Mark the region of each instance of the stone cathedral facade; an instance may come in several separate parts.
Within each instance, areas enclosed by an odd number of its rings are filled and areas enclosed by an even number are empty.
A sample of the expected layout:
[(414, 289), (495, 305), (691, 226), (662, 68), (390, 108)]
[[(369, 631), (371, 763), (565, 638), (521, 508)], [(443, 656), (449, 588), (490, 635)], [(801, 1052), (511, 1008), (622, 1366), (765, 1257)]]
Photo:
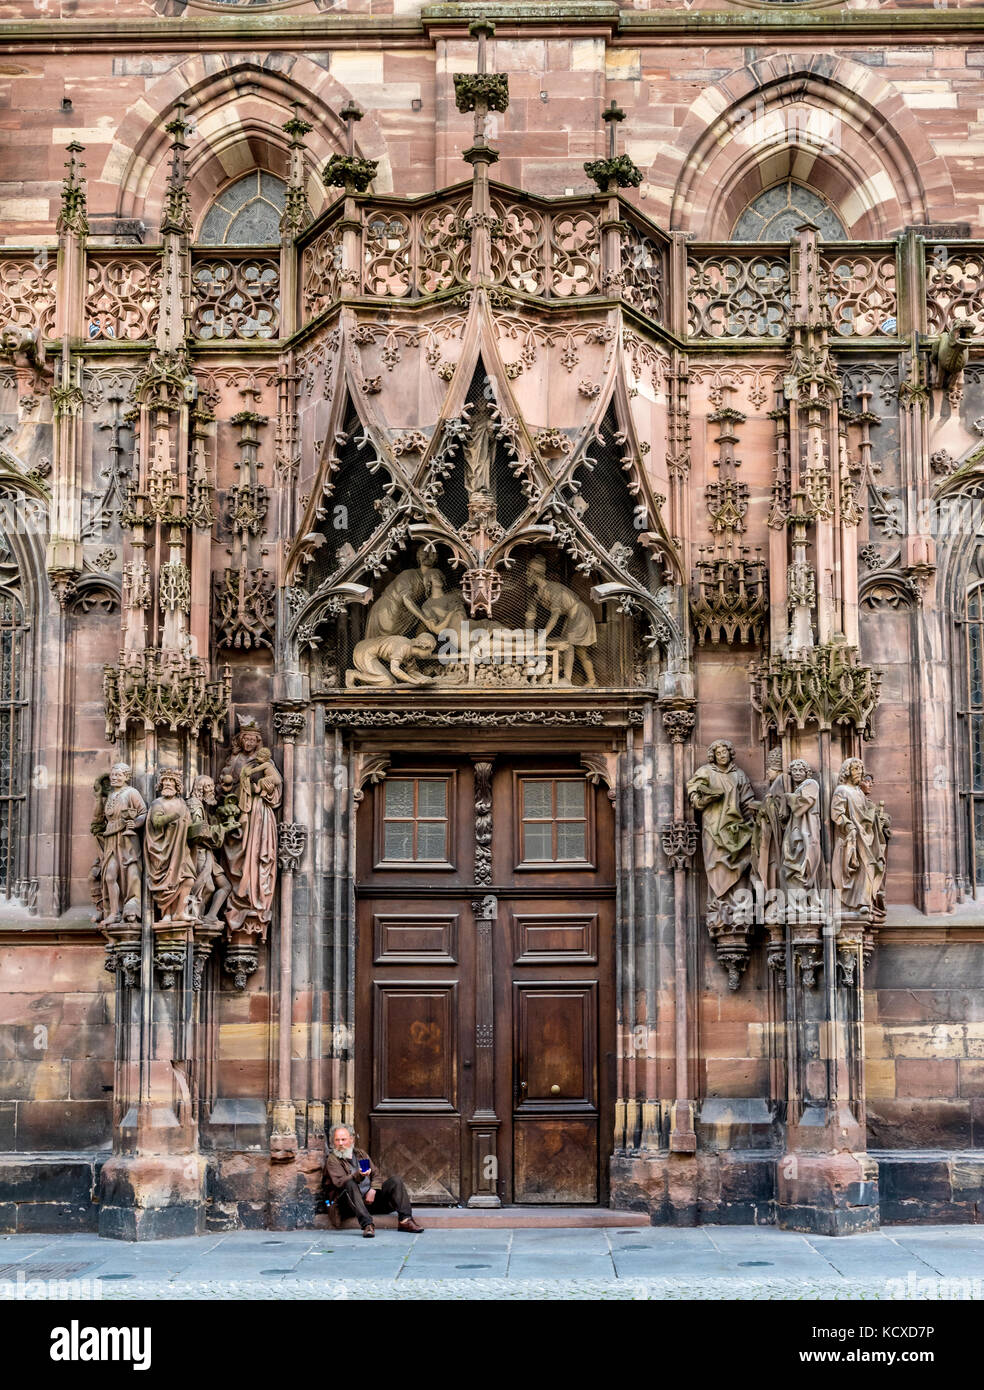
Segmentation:
[(984, 1199), (984, 230), (980, 185), (984, 15), (972, 4), (732, 0), (424, 5), (411, 0), (60, 0), (0, 2), (0, 1230), (91, 1230), (130, 1240), (231, 1228), (314, 1225), (326, 1130), (344, 1120), (424, 1205), (613, 1206), (665, 1223), (744, 1222), (847, 1235), (888, 1221), (980, 1221)]

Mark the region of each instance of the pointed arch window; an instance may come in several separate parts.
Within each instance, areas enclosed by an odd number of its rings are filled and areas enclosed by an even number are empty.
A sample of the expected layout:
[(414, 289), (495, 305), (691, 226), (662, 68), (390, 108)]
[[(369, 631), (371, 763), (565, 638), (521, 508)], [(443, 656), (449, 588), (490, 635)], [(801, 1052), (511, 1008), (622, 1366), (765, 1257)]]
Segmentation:
[(763, 191), (752, 200), (738, 218), (732, 232), (731, 241), (787, 242), (806, 220), (817, 225), (820, 238), (828, 241), (847, 240), (848, 236), (843, 223), (831, 204), (817, 192), (788, 178)]
[(276, 244), (280, 237), (280, 220), (286, 201), (286, 185), (283, 180), (265, 171), (255, 170), (231, 184), (218, 196), (204, 217), (197, 240), (199, 245), (218, 246), (255, 246)]
[(19, 588), (19, 573), (5, 537), (0, 534), (0, 896), (8, 898), (20, 894), (21, 886), (17, 877), (23, 814), (27, 791), (25, 780), (24, 724), (28, 698), (28, 627)]

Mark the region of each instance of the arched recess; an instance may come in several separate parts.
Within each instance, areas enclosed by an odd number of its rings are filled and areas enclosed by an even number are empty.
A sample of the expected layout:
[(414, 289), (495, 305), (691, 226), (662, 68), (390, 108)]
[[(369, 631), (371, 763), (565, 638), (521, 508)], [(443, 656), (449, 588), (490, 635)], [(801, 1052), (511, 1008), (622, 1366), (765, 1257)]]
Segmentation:
[(45, 618), (52, 598), (45, 571), (44, 540), (48, 527), (48, 498), (43, 489), (26, 476), (22, 462), (5, 451), (0, 459), (0, 901), (14, 901), (34, 910), (38, 902), (38, 852), (41, 836), (39, 796), (52, 769), (43, 767), (37, 776), (37, 752), (47, 744), (42, 712), (47, 708), (43, 696)]
[[(307, 192), (314, 216), (328, 201), (317, 174), (329, 156), (344, 149), (345, 127), (337, 113), (353, 99), (347, 89), (311, 59), (296, 54), (270, 54), (262, 66), (254, 54), (228, 53), (219, 58), (192, 56), (154, 84), (123, 118), (100, 174), (88, 185), (91, 210), (110, 209), (120, 218), (142, 218), (150, 229), (158, 225), (172, 139), (165, 130), (183, 100), (194, 127), (187, 155), (188, 181), (193, 220), (196, 224), (216, 192), (238, 175), (257, 167), (283, 178), (287, 177), (289, 142), (281, 126), (296, 113), (295, 103), (314, 128), (306, 138)], [(380, 161), (375, 187), (382, 193), (393, 187), (388, 151), (377, 121), (368, 113), (357, 127), (356, 154)]]
[[(888, 237), (905, 224), (955, 216), (953, 206), (936, 202), (953, 185), (948, 172), (899, 92), (870, 69), (847, 58), (819, 54), (806, 61), (798, 54), (765, 57), (736, 71), (700, 94), (683, 124), (674, 148), (663, 153), (647, 173), (654, 190), (673, 189), (666, 197), (665, 215), (671, 227), (710, 240), (726, 240), (736, 217), (756, 193), (787, 176), (816, 189), (834, 204), (853, 239)], [(933, 188), (934, 202), (930, 211), (925, 189)]]
[[(947, 786), (953, 789), (952, 801), (955, 884), (959, 901), (965, 896), (984, 897), (984, 751), (978, 751), (979, 775), (975, 775), (975, 730), (980, 750), (984, 750), (984, 613), (984, 444), (978, 444), (958, 463), (953, 473), (936, 485), (931, 515), (936, 533), (937, 561), (936, 598), (942, 663), (949, 676), (948, 733), (947, 746), (952, 756)], [(980, 655), (975, 677), (974, 645)]]

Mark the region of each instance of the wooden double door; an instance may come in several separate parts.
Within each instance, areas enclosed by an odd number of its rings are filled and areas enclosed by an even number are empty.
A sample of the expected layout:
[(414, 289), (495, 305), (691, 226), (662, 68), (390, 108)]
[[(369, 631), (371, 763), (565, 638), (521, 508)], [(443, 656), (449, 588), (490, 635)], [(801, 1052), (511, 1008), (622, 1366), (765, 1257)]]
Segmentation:
[(595, 1204), (607, 1201), (607, 1157), (611, 1150), (614, 1095), (614, 825), (607, 789), (592, 784), (575, 757), (499, 756), (393, 758), (384, 779), (366, 791), (357, 826), (357, 1129), (385, 1170), (403, 1175), (417, 1203), (486, 1205), (521, 1203)]

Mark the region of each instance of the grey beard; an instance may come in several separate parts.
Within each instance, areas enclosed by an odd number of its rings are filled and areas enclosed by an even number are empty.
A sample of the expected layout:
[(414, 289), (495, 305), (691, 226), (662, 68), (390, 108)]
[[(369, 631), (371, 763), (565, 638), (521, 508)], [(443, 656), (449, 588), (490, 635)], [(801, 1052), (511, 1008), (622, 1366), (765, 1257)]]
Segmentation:
[(348, 1160), (353, 1159), (354, 1150), (354, 1146), (351, 1146), (346, 1149), (333, 1148), (332, 1152), (336, 1157)]

